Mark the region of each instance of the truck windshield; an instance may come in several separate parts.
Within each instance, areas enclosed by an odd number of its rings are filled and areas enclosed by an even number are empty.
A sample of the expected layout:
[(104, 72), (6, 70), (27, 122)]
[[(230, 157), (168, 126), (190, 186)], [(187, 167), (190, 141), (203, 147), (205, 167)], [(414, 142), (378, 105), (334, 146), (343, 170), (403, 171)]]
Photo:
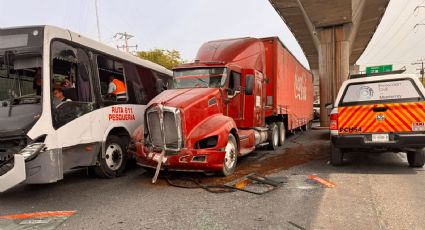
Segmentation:
[(370, 104), (377, 103), (405, 102), (419, 101), (424, 100), (423, 96), (415, 85), (413, 81), (409, 79), (403, 79), (399, 80), (391, 80), (375, 82), (368, 82), (354, 83), (349, 85), (345, 91), (339, 106), (350, 105)]
[(33, 53), (20, 55), (9, 52), (5, 52), (3, 56), (0, 56), (0, 101), (5, 102), (9, 102), (13, 104), (17, 104), (36, 103), (40, 102), (40, 98), (42, 89), (41, 67), (41, 54)]
[(222, 67), (218, 68), (209, 68), (187, 69), (179, 69), (174, 71), (174, 88), (218, 88), (224, 86), (227, 78), (227, 69)]

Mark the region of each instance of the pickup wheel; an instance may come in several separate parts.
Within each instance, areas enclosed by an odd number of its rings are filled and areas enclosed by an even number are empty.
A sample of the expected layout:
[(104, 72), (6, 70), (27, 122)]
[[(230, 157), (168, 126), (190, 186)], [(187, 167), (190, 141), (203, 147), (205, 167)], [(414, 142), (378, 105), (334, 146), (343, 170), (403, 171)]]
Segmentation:
[(232, 174), (235, 170), (236, 169), (238, 152), (237, 143), (236, 139), (233, 134), (229, 134), (228, 140), (227, 144), (225, 148), (225, 154), (223, 166), (222, 170), (220, 173), (221, 176), (227, 176)]
[(126, 142), (127, 138), (122, 138), (112, 135), (107, 138), (105, 145), (105, 152), (103, 158), (101, 152), (97, 159), (96, 165), (93, 168), (94, 173), (98, 176), (104, 178), (111, 178), (122, 175), (125, 169), (127, 161), (127, 149), (128, 143)]
[(269, 125), (268, 136), (268, 141), (269, 143), (267, 147), (271, 150), (275, 150), (278, 148), (279, 138), (279, 134), (278, 125), (277, 127), (276, 123), (272, 123)]
[(279, 136), (278, 145), (281, 146), (284, 144), (286, 137), (286, 131), (285, 124), (282, 122), (276, 122), (276, 124), (278, 128)]
[(331, 164), (334, 166), (341, 166), (343, 163), (343, 152), (340, 148), (336, 148), (331, 142)]
[(411, 151), (407, 152), (407, 156), (408, 162), (410, 167), (423, 167), (425, 163), (425, 148), (421, 148), (423, 149), (418, 149), (415, 151)]

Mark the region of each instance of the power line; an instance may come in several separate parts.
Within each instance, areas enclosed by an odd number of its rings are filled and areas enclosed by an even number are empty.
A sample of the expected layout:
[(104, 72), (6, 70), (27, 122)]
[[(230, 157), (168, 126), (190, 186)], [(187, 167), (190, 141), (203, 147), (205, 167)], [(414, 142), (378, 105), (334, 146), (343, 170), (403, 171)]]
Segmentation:
[(125, 43), (121, 46), (117, 45), (117, 48), (120, 49), (122, 48), (124, 51), (130, 53), (129, 48), (135, 48), (137, 50), (138, 45), (133, 46), (129, 46), (127, 41), (135, 36), (129, 34), (125, 32), (121, 33), (121, 32), (118, 33), (116, 33), (113, 37), (119, 40), (123, 40), (124, 42)]
[(96, 18), (97, 28), (98, 36), (98, 40), (100, 43), (101, 39), (100, 25), (99, 21), (98, 6), (98, 0), (95, 0), (95, 4)]

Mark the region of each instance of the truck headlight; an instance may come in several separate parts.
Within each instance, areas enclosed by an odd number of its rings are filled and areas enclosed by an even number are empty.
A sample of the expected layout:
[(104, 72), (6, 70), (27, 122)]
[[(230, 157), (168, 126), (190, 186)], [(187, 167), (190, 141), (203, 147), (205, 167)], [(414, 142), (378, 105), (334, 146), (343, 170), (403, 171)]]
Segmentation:
[(42, 150), (45, 145), (44, 143), (33, 143), (28, 145), (17, 154), (24, 156), (25, 161), (29, 161), (36, 157), (38, 153)]

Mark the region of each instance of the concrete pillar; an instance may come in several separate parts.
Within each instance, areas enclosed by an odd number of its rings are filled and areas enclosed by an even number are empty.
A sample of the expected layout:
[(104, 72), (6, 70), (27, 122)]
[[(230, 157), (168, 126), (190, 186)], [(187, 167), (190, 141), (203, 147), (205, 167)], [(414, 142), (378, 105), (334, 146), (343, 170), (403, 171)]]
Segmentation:
[(323, 126), (329, 126), (329, 110), (324, 106), (327, 104), (334, 103), (339, 89), (343, 81), (347, 79), (349, 75), (349, 69), (350, 41), (348, 40), (349, 28), (348, 26), (341, 25), (321, 29), (318, 34), (320, 42), (319, 49), (319, 60), (320, 90), (320, 102), (321, 106), (320, 125)]

